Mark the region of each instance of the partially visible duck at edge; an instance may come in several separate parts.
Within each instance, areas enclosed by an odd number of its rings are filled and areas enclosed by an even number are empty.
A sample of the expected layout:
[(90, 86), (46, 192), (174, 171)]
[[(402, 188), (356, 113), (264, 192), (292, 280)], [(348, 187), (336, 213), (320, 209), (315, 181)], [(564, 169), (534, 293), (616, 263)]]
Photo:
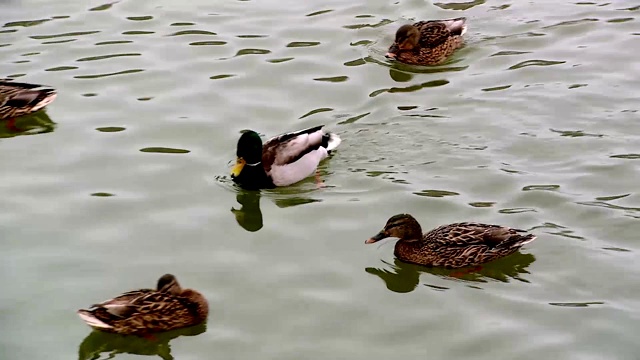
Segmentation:
[(81, 309), (76, 312), (84, 322), (96, 330), (121, 334), (142, 335), (161, 332), (198, 325), (204, 322), (208, 315), (208, 303), (203, 295), (193, 289), (182, 289), (175, 276), (170, 274), (165, 274), (158, 280), (156, 289), (143, 289), (126, 292), (116, 297), (91, 306), (90, 309)]
[(461, 17), (453, 19), (422, 21), (401, 26), (397, 31), (395, 36), (395, 40), (387, 52), (386, 57), (390, 59), (394, 59), (407, 64), (414, 65), (436, 65), (444, 61), (453, 54), (455, 50), (462, 46), (463, 42), (463, 36), (467, 30), (466, 18)]
[(299, 182), (315, 173), (320, 162), (327, 157), (342, 141), (336, 134), (323, 131), (321, 125), (298, 131), (279, 135), (268, 140), (263, 144), (259, 135), (254, 131), (247, 131), (242, 134), (237, 144), (237, 158), (236, 163), (231, 172), (232, 180), (243, 188), (251, 190), (287, 186)]
[(522, 246), (535, 240), (536, 236), (532, 234), (523, 234), (527, 231), (496, 225), (466, 222), (443, 225), (423, 234), (420, 225), (414, 217), (408, 214), (398, 214), (388, 220), (383, 230), (364, 243), (370, 244), (389, 237), (399, 238), (395, 246), (394, 254), (399, 259), (405, 262), (434, 267), (456, 268), (475, 266), (512, 254), (519, 250)]
[(56, 98), (57, 94), (54, 89), (46, 86), (34, 84), (16, 82), (5, 79), (0, 79), (0, 120), (12, 119), (35, 112), (43, 108), (49, 104)]

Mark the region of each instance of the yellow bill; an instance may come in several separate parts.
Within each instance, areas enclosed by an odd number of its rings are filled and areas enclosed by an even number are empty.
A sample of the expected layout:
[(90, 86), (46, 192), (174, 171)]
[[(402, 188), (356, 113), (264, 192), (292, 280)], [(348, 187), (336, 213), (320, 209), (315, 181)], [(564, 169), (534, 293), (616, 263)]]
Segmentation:
[(236, 163), (233, 167), (231, 171), (231, 176), (235, 177), (239, 176), (242, 170), (246, 163), (246, 162), (243, 158), (239, 157), (238, 159), (237, 157)]

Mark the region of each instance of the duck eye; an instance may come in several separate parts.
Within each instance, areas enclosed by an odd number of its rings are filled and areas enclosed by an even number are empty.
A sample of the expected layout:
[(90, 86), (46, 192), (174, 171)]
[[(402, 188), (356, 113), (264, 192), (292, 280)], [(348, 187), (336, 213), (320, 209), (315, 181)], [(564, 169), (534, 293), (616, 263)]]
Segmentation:
[(392, 223), (394, 224), (390, 224), (385, 227), (385, 231), (386, 230), (388, 231), (401, 225), (402, 224), (396, 223)]

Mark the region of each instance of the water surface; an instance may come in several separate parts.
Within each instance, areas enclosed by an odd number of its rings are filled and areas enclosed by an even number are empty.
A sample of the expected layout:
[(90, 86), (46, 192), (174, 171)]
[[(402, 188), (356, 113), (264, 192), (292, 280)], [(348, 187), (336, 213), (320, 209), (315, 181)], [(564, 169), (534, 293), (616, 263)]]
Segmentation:
[[(639, 7), (631, 1), (557, 2), (476, 1), (451, 3), (410, 1), (322, 2), (279, 1), (99, 2), (12, 0), (0, 3), (0, 75), (57, 87), (60, 96), (46, 111), (18, 121), (20, 131), (0, 129), (0, 223), (1, 235), (0, 348), (5, 359), (135, 358), (139, 354), (185, 359), (224, 358), (295, 359), (387, 359), (391, 357), (449, 359), (635, 359), (640, 349), (635, 334), (639, 322), (637, 236), (640, 230), (638, 89)], [(363, 241), (380, 230), (389, 216), (402, 212), (413, 213), (426, 228), (467, 219), (530, 229), (539, 238), (520, 252), (468, 274), (404, 264), (393, 257), (393, 241), (366, 246)], [(92, 333), (75, 315), (75, 310), (129, 289), (151, 286), (165, 272), (175, 273), (185, 286), (198, 289), (209, 298), (212, 311), (206, 329), (188, 329), (150, 343)], [(240, 130), (253, 129), (267, 136), (324, 123), (344, 139), (339, 151), (320, 167), (326, 187), (318, 190), (312, 178), (289, 188), (254, 193), (237, 190), (227, 178)], [(467, 45), (442, 66), (424, 68), (388, 63), (383, 56), (398, 26), (414, 19), (468, 17)]]

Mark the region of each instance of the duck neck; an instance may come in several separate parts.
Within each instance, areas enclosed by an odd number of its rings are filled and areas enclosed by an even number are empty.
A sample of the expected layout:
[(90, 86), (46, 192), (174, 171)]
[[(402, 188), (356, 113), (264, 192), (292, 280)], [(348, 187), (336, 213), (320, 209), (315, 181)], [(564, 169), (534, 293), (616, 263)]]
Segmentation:
[(251, 190), (253, 189), (268, 188), (274, 187), (272, 181), (266, 173), (264, 168), (261, 162), (257, 162), (259, 163), (254, 163), (245, 165), (242, 171), (239, 176), (234, 179), (234, 180), (245, 188)]
[(423, 243), (419, 241), (401, 240), (396, 243), (394, 250), (394, 254), (397, 258), (407, 262), (420, 264), (421, 262), (420, 255), (422, 251), (422, 247)]

